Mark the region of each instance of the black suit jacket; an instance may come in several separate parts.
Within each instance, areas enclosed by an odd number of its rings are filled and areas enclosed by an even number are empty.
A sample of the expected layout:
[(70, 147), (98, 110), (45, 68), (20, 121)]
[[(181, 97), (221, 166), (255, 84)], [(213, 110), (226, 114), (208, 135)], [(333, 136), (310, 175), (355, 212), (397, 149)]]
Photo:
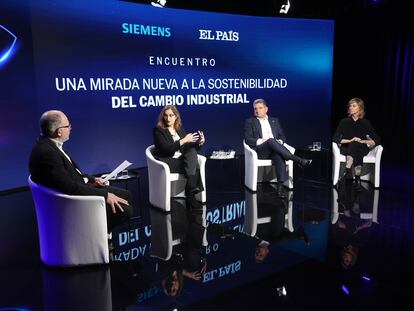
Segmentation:
[[(168, 129), (166, 128), (155, 127), (153, 130), (153, 139), (156, 150), (154, 155), (158, 157), (172, 157), (176, 151), (180, 150), (180, 145), (179, 141), (174, 141)], [(181, 138), (187, 135), (183, 127), (177, 133)]]
[(40, 184), (66, 194), (73, 195), (96, 195), (106, 197), (108, 192), (105, 188), (98, 188), (90, 184), (85, 184), (83, 177), (87, 177), (90, 183), (94, 181), (94, 176), (82, 175), (76, 170), (76, 168), (80, 169), (70, 156), (72, 164), (59, 149), (53, 141), (46, 137), (40, 136), (34, 146), (30, 155), (29, 166), (29, 170), (33, 181)]
[[(246, 120), (245, 125), (245, 140), (246, 144), (250, 146), (251, 148), (256, 149), (256, 144), (258, 139), (263, 137), (260, 121), (255, 117)], [(275, 139), (279, 139), (285, 142), (286, 138), (283, 131), (278, 119), (273, 117), (268, 117), (269, 122), (272, 130), (273, 135)]]
[[(197, 142), (195, 143), (188, 143), (181, 146), (179, 141), (174, 141), (168, 129), (166, 128), (155, 127), (153, 130), (153, 136), (154, 144), (156, 149), (154, 155), (159, 158), (168, 158), (173, 156), (176, 151), (180, 150), (184, 147), (187, 148), (192, 146), (199, 150), (200, 147)], [(182, 139), (187, 134), (184, 128), (182, 126), (181, 129), (176, 132)]]

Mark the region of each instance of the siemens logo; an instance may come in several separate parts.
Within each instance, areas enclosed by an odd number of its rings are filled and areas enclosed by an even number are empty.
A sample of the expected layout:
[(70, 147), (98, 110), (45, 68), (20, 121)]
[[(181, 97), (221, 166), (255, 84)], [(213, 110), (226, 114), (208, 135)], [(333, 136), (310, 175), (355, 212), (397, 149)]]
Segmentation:
[(171, 30), (169, 27), (165, 27), (146, 25), (135, 24), (127, 23), (123, 23), (122, 26), (122, 33), (128, 34), (143, 35), (150, 36), (171, 37)]

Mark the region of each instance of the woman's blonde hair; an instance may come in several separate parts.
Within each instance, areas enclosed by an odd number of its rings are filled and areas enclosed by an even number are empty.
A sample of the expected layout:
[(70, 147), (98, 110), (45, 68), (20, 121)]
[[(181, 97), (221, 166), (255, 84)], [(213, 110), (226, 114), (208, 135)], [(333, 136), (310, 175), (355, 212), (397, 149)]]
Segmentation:
[(175, 106), (170, 105), (166, 105), (161, 111), (159, 115), (157, 126), (161, 128), (166, 128), (166, 123), (165, 125), (164, 117), (165, 111), (170, 110), (171, 110), (176, 117), (176, 119), (174, 125), (174, 129), (177, 131), (181, 129), (182, 125), (180, 114)]
[(363, 119), (365, 115), (365, 106), (363, 100), (359, 98), (352, 98), (348, 103), (348, 108), (347, 112), (350, 117), (349, 108), (352, 103), (356, 103), (358, 105), (359, 109), (359, 113), (357, 117)]

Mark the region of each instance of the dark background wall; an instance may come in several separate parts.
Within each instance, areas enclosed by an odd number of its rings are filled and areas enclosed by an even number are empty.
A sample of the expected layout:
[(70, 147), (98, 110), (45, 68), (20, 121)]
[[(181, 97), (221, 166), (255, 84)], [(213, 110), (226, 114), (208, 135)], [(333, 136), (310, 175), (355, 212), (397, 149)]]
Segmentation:
[(413, 91), (414, 35), (407, 3), (400, 1), (381, 1), (349, 1), (355, 5), (343, 7), (335, 17), (335, 37), (332, 124), (337, 124), (338, 120), (344, 115), (346, 102), (352, 97), (362, 97), (366, 103), (367, 118), (371, 120), (382, 138), (385, 150), (384, 155), (384, 161), (412, 166), (413, 150), (411, 146), (413, 139), (414, 111)]

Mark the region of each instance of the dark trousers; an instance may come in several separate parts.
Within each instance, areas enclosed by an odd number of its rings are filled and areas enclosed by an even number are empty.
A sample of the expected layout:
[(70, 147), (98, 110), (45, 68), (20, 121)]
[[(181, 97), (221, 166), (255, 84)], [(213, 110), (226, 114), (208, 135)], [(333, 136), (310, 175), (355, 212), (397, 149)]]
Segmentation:
[(292, 153), (285, 147), (273, 138), (271, 138), (256, 147), (256, 151), (259, 159), (271, 159), (272, 163), (275, 167), (277, 180), (280, 182), (285, 182), (287, 179), (286, 165), (285, 161), (293, 159)]
[(341, 154), (342, 154), (346, 156), (352, 156), (353, 160), (353, 165), (355, 166), (362, 165), (363, 163), (363, 157), (369, 153), (369, 148), (364, 144), (363, 144), (356, 142), (352, 142), (350, 143), (341, 145), (340, 150)]
[(120, 204), (124, 210), (123, 212), (116, 208), (116, 213), (114, 214), (110, 205), (106, 204), (107, 224), (109, 234), (115, 227), (124, 223), (128, 222), (133, 213), (133, 207), (131, 206), (132, 202), (132, 198), (131, 193), (127, 190), (111, 186), (104, 186), (109, 192), (114, 194), (117, 196), (127, 200), (130, 205)]
[(182, 155), (180, 158), (164, 157), (157, 158), (161, 161), (167, 163), (170, 169), (171, 173), (178, 173), (183, 174), (187, 177), (186, 192), (187, 194), (200, 192), (204, 190), (199, 169), (197, 155), (197, 150), (192, 146), (187, 146), (183, 145), (185, 146), (181, 149)]

